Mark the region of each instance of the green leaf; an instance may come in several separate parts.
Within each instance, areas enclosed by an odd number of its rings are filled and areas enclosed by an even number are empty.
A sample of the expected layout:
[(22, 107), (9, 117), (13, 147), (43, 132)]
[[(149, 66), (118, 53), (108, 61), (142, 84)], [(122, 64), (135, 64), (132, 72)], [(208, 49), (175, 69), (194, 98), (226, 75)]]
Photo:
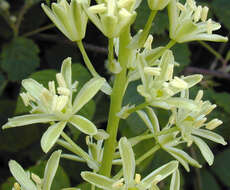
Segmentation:
[(202, 190), (220, 190), (222, 189), (217, 181), (215, 176), (210, 172), (207, 170), (202, 169), (201, 172), (202, 188)]
[(1, 66), (4, 71), (7, 72), (9, 80), (15, 81), (20, 80), (26, 77), (31, 73), (38, 67), (39, 67), (39, 62), (40, 62), (38, 54), (39, 53), (39, 49), (38, 47), (32, 40), (21, 37), (17, 37), (19, 38), (15, 38), (9, 43), (4, 46), (1, 53)]
[(213, 165), (213, 167), (211, 167), (212, 171), (217, 175), (219, 180), (225, 185), (229, 187), (230, 187), (230, 166), (229, 161), (230, 153), (230, 149), (226, 149), (226, 150), (215, 156), (215, 161)]
[(230, 2), (227, 0), (216, 0), (211, 2), (213, 3), (211, 4), (214, 11), (214, 12), (218, 18), (224, 25), (226, 27), (230, 30), (230, 19), (229, 21), (230, 13)]

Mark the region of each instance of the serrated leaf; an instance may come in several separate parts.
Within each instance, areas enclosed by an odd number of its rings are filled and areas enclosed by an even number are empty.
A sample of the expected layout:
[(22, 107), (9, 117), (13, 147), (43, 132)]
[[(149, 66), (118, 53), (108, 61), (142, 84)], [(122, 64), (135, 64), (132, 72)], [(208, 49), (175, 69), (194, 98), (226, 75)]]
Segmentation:
[(9, 80), (16, 81), (20, 80), (26, 77), (31, 73), (38, 67), (39, 67), (40, 62), (38, 54), (39, 53), (39, 49), (37, 45), (31, 40), (26, 38), (20, 37), (16, 38), (14, 38), (11, 42), (3, 46), (3, 48), (1, 54), (1, 66), (4, 71), (7, 72)]

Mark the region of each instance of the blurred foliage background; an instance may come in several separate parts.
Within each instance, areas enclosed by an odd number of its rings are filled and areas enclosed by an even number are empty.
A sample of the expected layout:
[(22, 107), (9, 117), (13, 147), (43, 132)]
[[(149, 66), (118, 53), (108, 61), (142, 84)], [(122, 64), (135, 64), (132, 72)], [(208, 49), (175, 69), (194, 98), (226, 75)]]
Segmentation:
[[(6, 123), (8, 117), (22, 114), (27, 111), (19, 97), (19, 93), (22, 89), (20, 84), (22, 79), (32, 77), (45, 85), (50, 80), (55, 80), (55, 72), (59, 70), (63, 59), (67, 57), (72, 57), (73, 63), (73, 79), (79, 81), (81, 86), (91, 77), (84, 65), (76, 44), (72, 43), (57, 30), (41, 10), (40, 0), (13, 0), (7, 1), (10, 6), (6, 7), (5, 1), (0, 0), (0, 124)], [(176, 71), (179, 75), (184, 74), (201, 73), (205, 76), (201, 84), (191, 90), (191, 98), (195, 95), (199, 88), (205, 91), (205, 98), (218, 105), (217, 109), (211, 113), (210, 119), (217, 117), (225, 123), (216, 130), (230, 143), (230, 128), (230, 66), (229, 62), (230, 58), (229, 43), (218, 43), (194, 42), (187, 44), (178, 44), (173, 49), (177, 62), (181, 64)], [(16, 128), (0, 132), (0, 189), (5, 190), (11, 189), (13, 180), (9, 172), (8, 163), (10, 159), (16, 160), (22, 165), (39, 175), (43, 173), (46, 161), (49, 155), (45, 155), (40, 149), (40, 139), (42, 134), (47, 126), (41, 125)], [(188, 174), (181, 167), (183, 185), (182, 189), (191, 190), (230, 190), (230, 150), (229, 145), (224, 147), (209, 143), (215, 155), (215, 161), (213, 166), (209, 167), (200, 156), (200, 152), (194, 148), (190, 148), (191, 155), (204, 165), (200, 170), (194, 169)], [(84, 45), (95, 67), (100, 74), (110, 80), (105, 64), (107, 56), (107, 39), (89, 22)], [(86, 184), (81, 184), (80, 171), (87, 170), (87, 166), (62, 159), (52, 189), (56, 190), (65, 187), (81, 185), (83, 190), (90, 189)], [(230, 36), (230, 0), (199, 0), (198, 3), (210, 6), (210, 11), (209, 15), (222, 24), (221, 35)], [(109, 104), (109, 98), (100, 93), (82, 109), (81, 113), (96, 123), (98, 127), (105, 127)], [(168, 42), (168, 24), (167, 11), (159, 12), (150, 31), (154, 36), (154, 46), (163, 45)], [(145, 130), (143, 122), (133, 113), (126, 121), (122, 120), (120, 126), (120, 134), (130, 137), (139, 134)], [(144, 174), (173, 158), (159, 150), (154, 157), (148, 158), (137, 170)], [(133, 33), (143, 27), (148, 17), (150, 11), (145, 0), (137, 10), (138, 14), (137, 19), (133, 27)], [(137, 81), (129, 86), (123, 104), (141, 102), (142, 98), (136, 92)], [(154, 144), (148, 140), (135, 147), (135, 153), (137, 157)], [(74, 130), (69, 128), (68, 132), (74, 140), (83, 145), (86, 138)], [(162, 125), (166, 123), (169, 115), (168, 111), (156, 110)], [(168, 189), (167, 183), (161, 185), (162, 189)]]

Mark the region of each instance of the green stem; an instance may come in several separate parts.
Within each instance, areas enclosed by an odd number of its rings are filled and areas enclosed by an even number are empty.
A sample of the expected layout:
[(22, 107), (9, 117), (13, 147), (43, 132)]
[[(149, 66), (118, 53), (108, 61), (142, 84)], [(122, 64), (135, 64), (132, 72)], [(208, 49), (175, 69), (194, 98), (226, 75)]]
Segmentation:
[[(66, 141), (71, 145), (72, 149), (72, 151), (76, 154), (80, 156), (84, 159), (89, 163), (94, 165), (96, 164), (94, 160), (80, 147), (69, 137), (66, 133), (62, 132), (61, 135), (65, 140)], [(59, 140), (58, 143), (62, 145), (63, 147), (64, 145), (64, 143), (61, 144)]]
[(26, 33), (21, 36), (27, 37), (31, 36), (44, 31), (55, 27), (55, 25), (54, 24), (50, 24), (45, 26), (44, 26), (36, 29), (32, 31)]
[(153, 154), (158, 150), (160, 149), (160, 145), (156, 144), (158, 145), (156, 145), (151, 149), (136, 160), (136, 165), (138, 165), (147, 158)]
[(147, 38), (147, 34), (148, 35), (150, 30), (152, 26), (152, 23), (158, 11), (156, 10), (152, 10), (150, 14), (143, 30), (143, 34), (145, 34), (145, 38)]
[(77, 44), (83, 57), (83, 59), (85, 63), (91, 74), (95, 77), (95, 76), (99, 76), (99, 75), (94, 68), (87, 54), (83, 45), (82, 41), (77, 41)]
[(115, 75), (115, 79), (113, 89), (111, 96), (111, 99), (109, 115), (107, 127), (107, 132), (110, 136), (110, 138), (109, 139), (105, 141), (104, 151), (102, 163), (99, 172), (100, 174), (106, 176), (110, 176), (112, 165), (112, 161), (117, 141), (116, 142), (118, 127), (120, 119), (121, 118), (117, 117), (117, 113), (121, 110), (122, 103), (124, 91), (127, 78), (126, 79), (127, 69), (127, 65), (126, 67), (131, 50), (127, 48), (128, 45), (131, 39), (130, 34), (130, 28), (128, 28), (121, 34), (120, 39), (119, 55), (118, 59), (120, 64), (122, 68), (121, 72)]
[(139, 105), (134, 107), (134, 108), (129, 109), (128, 112), (130, 114), (139, 110), (143, 109), (150, 104), (147, 102), (146, 102), (139, 104)]
[(164, 54), (165, 51), (168, 50), (176, 44), (176, 41), (172, 40), (170, 40), (168, 44), (160, 50), (159, 51), (156, 55), (152, 56), (150, 53), (150, 55), (146, 57), (146, 60), (149, 62), (150, 66), (152, 62), (153, 63)]
[(223, 63), (225, 63), (225, 60), (221, 54), (214, 49), (208, 44), (207, 43), (202, 41), (197, 41), (204, 47), (218, 59)]

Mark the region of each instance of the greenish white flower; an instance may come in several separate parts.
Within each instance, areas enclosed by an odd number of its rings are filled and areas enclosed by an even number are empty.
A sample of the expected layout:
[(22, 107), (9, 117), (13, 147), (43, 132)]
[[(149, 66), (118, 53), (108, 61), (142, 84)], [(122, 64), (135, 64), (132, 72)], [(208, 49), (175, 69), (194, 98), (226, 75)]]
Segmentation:
[(163, 10), (168, 4), (171, 0), (148, 0), (148, 6), (149, 6), (151, 10)]
[(172, 51), (168, 50), (165, 52), (160, 60), (156, 60), (153, 64), (150, 65), (145, 58), (146, 58), (146, 55), (138, 55), (138, 61), (137, 67), (139, 74), (141, 78), (142, 84), (137, 87), (137, 91), (143, 96), (150, 105), (166, 109), (170, 109), (173, 107), (180, 107), (181, 105), (185, 106), (189, 109), (195, 109), (196, 105), (190, 100), (183, 98), (171, 97), (182, 91), (190, 88), (201, 81), (203, 75), (197, 75), (199, 74), (194, 75), (178, 77), (173, 77), (173, 72), (175, 63), (174, 58)]
[[(142, 111), (137, 111), (137, 112), (140, 117), (144, 122), (148, 128), (148, 131), (154, 136), (151, 138), (154, 138), (156, 142), (156, 146), (160, 146), (163, 150), (167, 152), (180, 162), (188, 172), (189, 170), (189, 164), (196, 167), (200, 168), (201, 166), (200, 164), (184, 151), (177, 147), (175, 147), (184, 142), (183, 140), (182, 142), (180, 137), (178, 137), (179, 131), (175, 126), (176, 125), (172, 125), (171, 121), (164, 127), (161, 130), (160, 125), (158, 119), (152, 108), (148, 107), (146, 107), (146, 112)], [(130, 140), (130, 142), (134, 145), (140, 142), (144, 138), (140, 136), (141, 137), (135, 137)]]
[(207, 7), (197, 6), (195, 1), (193, 0), (186, 0), (186, 4), (182, 4), (177, 0), (171, 0), (168, 6), (169, 24), (169, 29), (170, 37), (171, 39), (177, 41), (175, 42), (181, 43), (198, 40), (212, 41), (219, 42), (225, 42), (229, 39), (226, 37), (220, 36), (222, 35), (213, 34), (213, 31), (215, 31), (221, 28), (220, 24), (211, 20), (212, 19), (207, 19), (208, 15), (208, 9)]
[(13, 160), (9, 161), (9, 165), (10, 171), (13, 176), (16, 180), (17, 181), (14, 185), (13, 190), (50, 190), (54, 178), (59, 165), (59, 162), (61, 154), (61, 150), (59, 150), (54, 152), (53, 152), (48, 161), (45, 169), (43, 179), (42, 179), (38, 176), (35, 174), (28, 172), (24, 171), (24, 170), (17, 162)]
[(85, 10), (89, 18), (104, 35), (109, 38), (119, 37), (121, 33), (125, 28), (133, 23), (136, 16), (136, 12), (134, 11), (136, 3), (136, 0), (112, 0), (106, 1), (108, 0), (104, 1), (97, 1), (97, 4), (92, 6), (88, 7), (87, 3), (83, 3), (84, 10)]
[(45, 4), (41, 4), (43, 9), (46, 14), (62, 33), (72, 41), (78, 41), (82, 40), (85, 36), (86, 29), (88, 18), (81, 5), (81, 2), (84, 2), (86, 6), (89, 6), (90, 1), (88, 0), (73, 0), (69, 3), (65, 0), (58, 0), (58, 2), (56, 3), (52, 3), (51, 8), (51, 9), (47, 6)]
[(20, 94), (26, 106), (30, 106), (32, 108), (30, 114), (11, 118), (9, 120), (2, 128), (4, 129), (9, 128), (18, 127), (31, 124), (40, 123), (50, 123), (51, 125), (43, 135), (41, 141), (41, 146), (44, 152), (48, 152), (52, 147), (55, 143), (61, 134), (67, 124), (69, 124), (75, 127), (82, 132), (91, 136), (97, 134), (97, 129), (95, 125), (90, 121), (84, 117), (76, 114), (85, 104), (89, 102), (100, 89), (105, 82), (105, 79), (97, 77), (95, 77), (88, 81), (77, 94), (73, 102), (73, 93), (76, 89), (77, 83), (72, 83), (71, 58), (68, 58), (63, 61), (61, 72), (56, 75), (58, 86), (59, 87), (55, 88), (55, 82), (51, 80), (48, 84), (48, 89), (43, 86), (43, 85), (32, 79), (26, 79), (22, 81), (22, 86), (25, 88), (26, 92)]
[[(180, 130), (182, 139), (186, 142), (187, 142), (188, 146), (191, 146), (193, 142), (197, 145), (206, 161), (207, 161), (209, 165), (212, 165), (214, 158), (214, 156), (212, 152), (208, 146), (200, 137), (202, 137), (223, 145), (227, 144), (221, 136), (211, 131), (223, 123), (218, 119), (212, 119), (211, 121), (207, 122), (207, 117), (206, 117), (216, 106), (217, 105), (213, 105), (208, 101), (202, 101), (203, 91), (199, 91), (194, 101), (195, 102), (196, 102), (198, 106), (197, 110), (187, 110), (182, 108), (174, 109), (173, 112), (172, 116), (173, 120), (172, 124), (176, 125), (176, 127)], [(182, 96), (188, 98), (188, 92), (186, 93), (182, 93)], [(207, 129), (203, 129), (204, 126)]]
[[(110, 178), (91, 172), (82, 172), (81, 175), (83, 179), (92, 184), (96, 186), (105, 190), (152, 190), (150, 189), (158, 190), (157, 183), (161, 181), (176, 171), (178, 167), (178, 162), (176, 161), (172, 161), (164, 165), (152, 172), (144, 178), (142, 180), (140, 174), (135, 174), (135, 159), (133, 150), (131, 145), (125, 137), (124, 137), (120, 139), (119, 144), (119, 150), (122, 162), (123, 176), (123, 178), (116, 180), (112, 178)], [(175, 181), (171, 183), (174, 185), (175, 188), (175, 183), (179, 184), (178, 183), (178, 175), (172, 179)]]

